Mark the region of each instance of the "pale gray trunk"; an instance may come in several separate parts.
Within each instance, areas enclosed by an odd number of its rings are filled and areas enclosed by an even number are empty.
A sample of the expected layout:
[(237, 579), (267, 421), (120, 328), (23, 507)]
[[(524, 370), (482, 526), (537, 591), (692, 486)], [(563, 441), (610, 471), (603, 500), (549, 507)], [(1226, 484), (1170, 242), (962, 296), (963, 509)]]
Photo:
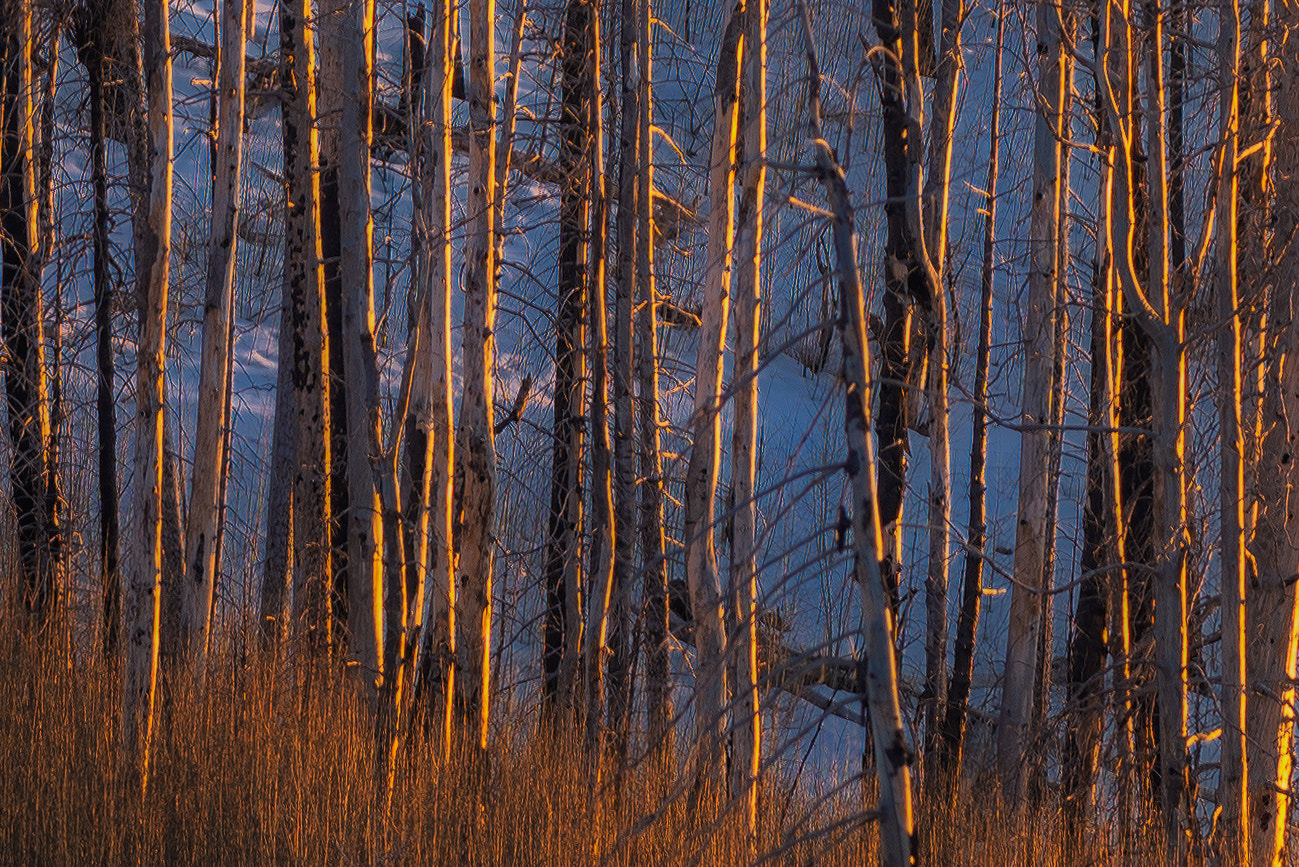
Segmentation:
[(1059, 300), (1059, 240), (1062, 188), (1061, 111), (1066, 87), (1058, 10), (1044, 0), (1037, 5), (1039, 113), (1035, 130), (1033, 191), (1030, 225), (1029, 270), (1022, 352), (1023, 378), (1020, 421), (1030, 428), (1020, 433), (1019, 490), (1011, 606), (1001, 709), (998, 722), (998, 761), (1004, 787), (1011, 798), (1017, 797), (1024, 769), (1044, 613), (1044, 590), (1050, 581), (1045, 572), (1048, 544), (1051, 483), (1050, 466), (1053, 376), (1058, 351), (1055, 322)]
[(635, 349), (634, 322), (636, 298), (636, 257), (638, 105), (636, 78), (636, 0), (621, 0), (619, 23), (619, 105), (620, 119), (617, 221), (616, 225), (615, 304), (613, 338), (614, 450), (614, 520), (619, 531), (615, 536), (608, 686), (609, 715), (619, 753), (625, 753), (631, 682), (632, 579), (634, 570), (636, 493), (634, 379)]
[(732, 14), (721, 41), (714, 92), (714, 124), (708, 184), (710, 202), (709, 231), (705, 265), (702, 322), (699, 332), (695, 374), (691, 453), (686, 480), (684, 537), (687, 581), (692, 610), (695, 648), (695, 722), (699, 760), (697, 772), (702, 780), (716, 780), (723, 769), (729, 699), (726, 677), (726, 639), (715, 543), (716, 503), (721, 447), (721, 401), (723, 360), (728, 320), (733, 258), (737, 126), (739, 103), (739, 70), (745, 13), (741, 5)]
[(241, 169), (246, 77), (245, 40), (251, 17), (246, 0), (222, 0), (220, 11), (221, 41), (218, 64), (218, 115), (215, 176), (206, 279), (197, 420), (186, 541), (185, 571), (181, 607), (181, 632), (186, 654), (200, 677), (206, 668), (211, 638), (211, 622), (218, 563), (218, 537), (223, 508), (223, 475), (227, 469), (225, 428), (229, 412), (232, 307), (242, 191)]

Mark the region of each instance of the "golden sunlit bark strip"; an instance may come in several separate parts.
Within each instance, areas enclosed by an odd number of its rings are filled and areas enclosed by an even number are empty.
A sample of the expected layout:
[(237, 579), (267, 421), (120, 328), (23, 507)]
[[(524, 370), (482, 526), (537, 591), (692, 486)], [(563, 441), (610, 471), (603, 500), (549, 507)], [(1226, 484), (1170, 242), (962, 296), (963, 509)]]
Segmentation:
[(600, 5), (593, 2), (585, 41), (590, 46), (584, 69), (587, 92), (585, 119), (587, 127), (587, 172), (592, 181), (590, 189), (591, 207), (587, 264), (588, 294), (588, 362), (591, 373), (591, 392), (589, 413), (591, 460), (591, 501), (590, 582), (584, 655), (588, 746), (598, 747), (604, 734), (606, 698), (606, 662), (609, 655), (610, 619), (615, 580), (614, 561), (618, 533), (626, 531), (617, 525), (613, 508), (612, 451), (609, 427), (609, 383), (610, 358), (606, 298), (608, 215), (605, 144), (603, 128), (604, 80), (602, 73)]

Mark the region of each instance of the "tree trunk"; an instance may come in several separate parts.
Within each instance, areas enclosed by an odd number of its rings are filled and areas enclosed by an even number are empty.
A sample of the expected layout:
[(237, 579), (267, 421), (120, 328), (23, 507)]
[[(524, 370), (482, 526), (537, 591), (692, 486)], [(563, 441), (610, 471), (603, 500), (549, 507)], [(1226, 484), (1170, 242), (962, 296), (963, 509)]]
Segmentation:
[(453, 428), (451, 327), (452, 269), (450, 194), (451, 186), (451, 84), (454, 75), (451, 50), (453, 4), (445, 1), (433, 6), (433, 30), (424, 82), (427, 118), (422, 177), (425, 236), (422, 274), (429, 305), (429, 400), (427, 510), (429, 556), (423, 591), (420, 639), (415, 662), (415, 696), (427, 709), (430, 728), (435, 721), (441, 727), (443, 757), (450, 751), (455, 669), (455, 617), (456, 589), (454, 577), (453, 520), (454, 432)]
[(737, 219), (734, 325), (736, 335), (732, 367), (733, 425), (731, 444), (731, 479), (734, 507), (732, 518), (730, 588), (734, 627), (731, 637), (735, 706), (733, 710), (731, 780), (732, 797), (743, 800), (751, 846), (756, 841), (758, 788), (761, 752), (761, 703), (758, 687), (758, 574), (756, 544), (757, 530), (757, 423), (762, 255), (767, 144), (766, 79), (768, 0), (748, 0), (742, 61), (743, 145), (742, 188)]
[(1221, 858), (1248, 867), (1251, 852), (1245, 732), (1246, 708), (1245, 538), (1244, 465), (1241, 399), (1241, 324), (1237, 278), (1237, 188), (1240, 50), (1240, 8), (1237, 0), (1222, 0), (1219, 9), (1218, 51), (1220, 95), (1219, 134), (1222, 144), (1216, 204), (1217, 308), (1222, 330), (1218, 338), (1218, 391), (1221, 471), (1220, 490), (1221, 629), (1223, 731), (1218, 803), (1223, 812), (1219, 824)]
[(844, 176), (820, 130), (820, 75), (812, 39), (811, 17), (805, 0), (799, 0), (809, 72), (810, 134), (815, 146), (818, 172), (830, 207), (840, 295), (839, 333), (843, 346), (843, 377), (845, 384), (845, 429), (848, 453), (846, 467), (852, 494), (852, 527), (856, 576), (861, 598), (861, 642), (866, 656), (861, 668), (867, 679), (864, 700), (873, 738), (880, 830), (881, 866), (904, 867), (913, 863), (914, 820), (912, 812), (910, 767), (914, 756), (907, 744), (901, 716), (893, 635), (893, 620), (881, 567), (882, 532), (878, 510), (870, 427), (871, 374), (863, 290), (859, 273), (852, 207)]
[(1029, 744), (1034, 692), (1044, 615), (1043, 590), (1047, 589), (1046, 560), (1048, 537), (1055, 529), (1046, 522), (1050, 511), (1053, 382), (1058, 348), (1055, 323), (1060, 296), (1059, 238), (1062, 202), (1062, 113), (1067, 85), (1058, 11), (1043, 1), (1037, 7), (1039, 55), (1038, 82), (1042, 103), (1035, 130), (1033, 195), (1031, 215), (1027, 311), (1024, 326), (1023, 383), (1020, 418), (1031, 428), (1020, 434), (1019, 491), (1011, 607), (1001, 709), (998, 724), (998, 760), (1003, 786), (1011, 800), (1018, 798)]
[(325, 289), (321, 258), (321, 188), (315, 167), (320, 157), (315, 123), (316, 107), (314, 35), (309, 0), (281, 0), (280, 21), (282, 86), (288, 90), (283, 127), (288, 182), (285, 265), (291, 302), (293, 403), (295, 407), (296, 457), (293, 490), (293, 631), (317, 654), (327, 651), (334, 636), (331, 606), (331, 485), (331, 357), (333, 353), (325, 321)]
[(1113, 583), (1109, 569), (1114, 532), (1111, 503), (1113, 489), (1103, 428), (1108, 426), (1107, 384), (1110, 380), (1108, 343), (1111, 314), (1108, 266), (1103, 267), (1098, 257), (1095, 267), (1091, 330), (1091, 361), (1088, 423), (1096, 428), (1087, 433), (1087, 493), (1083, 516), (1083, 540), (1079, 566), (1082, 573), (1068, 647), (1067, 706), (1069, 714), (1062, 751), (1062, 779), (1066, 825), (1075, 858), (1085, 854), (1077, 849), (1090, 837), (1086, 830), (1093, 814), (1093, 794), (1103, 727), (1106, 630), (1108, 619), (1108, 587)]
[(32, 64), (32, 6), (25, 0), (6, 0), (3, 6), (3, 125), (0, 149), (0, 248), (4, 275), (0, 279), (0, 333), (5, 349), (3, 363), (10, 442), (10, 484), (18, 526), (17, 540), (25, 606), (34, 630), (39, 632), (57, 607), (60, 588), (55, 582), (56, 572), (50, 541), (57, 532), (47, 508), (49, 417), (46, 377), (37, 189)]
[(609, 724), (614, 733), (617, 755), (625, 757), (631, 699), (632, 578), (634, 573), (636, 492), (634, 379), (635, 371), (634, 309), (636, 304), (638, 115), (637, 48), (637, 0), (621, 0), (619, 8), (619, 108), (620, 116), (617, 219), (616, 227), (615, 298), (613, 341), (613, 391), (614, 397), (613, 484), (614, 522), (619, 531), (615, 534), (613, 589), (609, 633), (608, 688)]
[(495, 0), (469, 0), (469, 67), (468, 82), (470, 155), (463, 350), (463, 386), (458, 449), (463, 451), (464, 485), (461, 539), (457, 579), (458, 625), (459, 694), (466, 718), (479, 746), (485, 749), (490, 707), (490, 654), (497, 481), (493, 410), (494, 321), (496, 315), (494, 212), (496, 194), (494, 133), (496, 124), (493, 89), (495, 60)]
[(590, 580), (585, 649), (585, 680), (588, 746), (599, 748), (604, 728), (605, 665), (609, 650), (610, 615), (614, 585), (614, 558), (619, 530), (613, 511), (612, 458), (608, 419), (609, 403), (609, 348), (606, 291), (608, 208), (604, 136), (601, 31), (599, 5), (591, 4), (586, 41), (589, 47), (585, 68), (588, 95), (586, 116), (588, 153), (586, 161), (591, 182), (590, 240), (588, 247), (588, 350), (592, 389), (589, 415), (591, 436), (591, 534), (589, 568)]
[(636, 269), (639, 307), (636, 366), (639, 394), (642, 565), (645, 632), (645, 683), (648, 724), (647, 738), (651, 752), (664, 757), (673, 757), (672, 723), (674, 718), (670, 680), (669, 605), (663, 499), (664, 491), (659, 394), (657, 324), (657, 291), (655, 287), (652, 206), (653, 178), (652, 29), (651, 0), (639, 0), (637, 30), (640, 77), (637, 87), (639, 101)]
[(728, 321), (733, 254), (737, 128), (739, 109), (739, 73), (746, 16), (743, 4), (733, 11), (721, 41), (713, 98), (715, 115), (708, 184), (710, 203), (709, 232), (705, 266), (702, 323), (699, 330), (692, 421), (692, 446), (686, 481), (684, 537), (687, 583), (690, 597), (696, 654), (695, 669), (695, 722), (698, 757), (697, 773), (701, 781), (716, 781), (723, 772), (729, 701), (725, 662), (727, 647), (714, 536), (721, 443), (721, 401), (723, 360)]
[[(348, 451), (346, 467), (349, 498), (347, 591), (348, 603), (349, 655), (369, 693), (382, 685), (385, 671), (384, 610), (384, 510), (381, 506), (379, 468), (382, 462), (378, 372), (375, 357), (372, 270), (372, 234), (370, 157), (374, 10), (372, 0), (361, 0), (332, 10), (339, 17), (334, 50), (342, 62), (341, 92), (331, 94), (330, 110), (338, 110), (338, 193), (341, 243), (339, 265), (342, 300), (342, 350), (347, 406)], [(400, 584), (400, 570), (391, 573)]]
[(438, 723), (444, 757), (450, 749), (454, 682), (455, 600), (452, 493), (454, 457), (451, 385), (450, 304), (452, 291), (450, 233), (450, 119), (453, 67), (450, 53), (453, 11), (450, 2), (434, 6), (434, 23), (426, 70), (423, 74), (424, 104), (427, 119), (420, 178), (423, 195), (422, 274), (430, 317), (425, 326), (429, 336), (428, 404), (429, 422), (426, 429), (425, 535), (428, 552), (421, 562), (426, 568), (422, 598), (420, 642), (415, 654), (415, 697), (428, 712), (429, 728)]
[[(1279, 41), (1274, 63), (1276, 106), (1275, 156), (1270, 181), (1274, 218), (1269, 265), (1273, 283), (1267, 315), (1275, 338), (1264, 361), (1260, 460), (1255, 470), (1257, 509), (1245, 603), (1248, 634), (1246, 666), (1250, 688), (1246, 730), (1251, 856), (1254, 867), (1283, 864), (1294, 855), (1286, 845), (1286, 828), (1291, 810), (1294, 739), (1296, 655), (1299, 650), (1299, 586), (1292, 578), (1299, 570), (1299, 529), (1291, 500), (1295, 475), (1294, 447), (1299, 431), (1299, 365), (1295, 365), (1296, 304), (1299, 299), (1299, 249), (1292, 240), (1299, 236), (1299, 188), (1294, 181), (1299, 160), (1299, 44), (1292, 38)], [(1299, 2), (1281, 0), (1274, 17), (1279, 21), (1293, 21), (1299, 14)]]
[(100, 560), (102, 596), (102, 648), (106, 658), (116, 660), (121, 612), (119, 493), (117, 470), (116, 381), (112, 327), (113, 301), (116, 290), (110, 275), (109, 215), (107, 188), (107, 168), (106, 77), (108, 73), (108, 37), (104, 26), (105, 4), (88, 5), (78, 36), (86, 43), (84, 60), (89, 79), (92, 179), (94, 190), (94, 286), (96, 357), (97, 485), (99, 498)]
[(1164, 814), (1165, 854), (1170, 861), (1183, 862), (1187, 846), (1186, 675), (1186, 561), (1188, 550), (1186, 502), (1184, 381), (1186, 366), (1183, 348), (1184, 316), (1180, 300), (1170, 292), (1168, 260), (1167, 189), (1161, 19), (1156, 14), (1147, 43), (1151, 82), (1147, 103), (1147, 152), (1149, 187), (1148, 273), (1143, 281), (1133, 255), (1135, 227), (1133, 151), (1135, 126), (1124, 106), (1130, 106), (1133, 65), (1129, 9), (1123, 0), (1107, 4), (1104, 15), (1102, 44), (1112, 56), (1103, 90), (1107, 120), (1119, 144), (1110, 203), (1110, 243), (1123, 296), (1151, 345), (1153, 527), (1156, 546), (1153, 565), (1155, 702), (1158, 709), (1158, 802)]
[(994, 54), (994, 87), (989, 135), (989, 160), (987, 176), (980, 300), (980, 319), (973, 388), (974, 417), (971, 438), (967, 534), (967, 547), (962, 576), (962, 599), (955, 638), (952, 677), (946, 698), (941, 735), (938, 747), (940, 773), (948, 779), (953, 792), (960, 777), (963, 745), (983, 587), (982, 579), (986, 530), (986, 486), (988, 377), (991, 348), (993, 288), (997, 207), (997, 191), (1000, 157), (1000, 112), (1002, 89), (1002, 53), (1005, 27), (1004, 3), (999, 3)]
[(917, 0), (873, 0), (873, 21), (881, 44), (890, 54), (889, 61), (878, 66), (885, 171), (887, 240), (885, 245), (881, 377), (878, 426), (879, 448), (878, 486), (880, 519), (885, 537), (881, 564), (895, 619), (898, 611), (904, 531), (902, 519), (909, 454), (908, 428), (916, 424), (918, 393), (924, 382), (929, 336), (920, 334), (929, 318), (940, 286), (926, 250), (920, 187), (923, 161), (923, 87), (920, 81), (919, 32), (932, 26), (918, 20)]
[(183, 583), (181, 632), (188, 656), (200, 676), (206, 667), (211, 635), (211, 621), (216, 578), (219, 567), (217, 543), (223, 508), (224, 474), (227, 468), (225, 431), (231, 394), (230, 372), (232, 308), (242, 187), (241, 170), (246, 75), (245, 40), (252, 16), (244, 0), (223, 0), (221, 5), (218, 101), (215, 178), (206, 281), (197, 423), (186, 541), (186, 579)]
[(587, 0), (568, 0), (560, 65), (560, 162), (566, 179), (560, 194), (558, 273), (551, 488), (547, 536), (545, 645), (543, 655), (543, 694), (553, 709), (567, 713), (574, 704), (583, 636), (581, 546), (583, 527), (583, 492), (585, 424), (583, 409), (586, 380), (585, 311), (587, 292), (585, 268), (589, 214), (587, 161), (588, 133), (585, 107), (588, 97), (584, 72), (590, 48), (587, 43), (592, 6)]
[(126, 597), (127, 657), (123, 681), (122, 750), (126, 764), (128, 785), (142, 793), (147, 785), (158, 667), (160, 600), (163, 565), (162, 527), (164, 356), (170, 256), (173, 133), (172, 116), (172, 84), (168, 6), (163, 0), (149, 0), (144, 5), (144, 66), (147, 84), (149, 128), (151, 135), (149, 230), (155, 243), (140, 301), (140, 330), (137, 348), (137, 398), (133, 506), (135, 525)]
[[(292, 371), (294, 347), (293, 308), (287, 267), (284, 271), (278, 329), (278, 359), (266, 520), (266, 557), (259, 601), (259, 625), (263, 641), (268, 644), (281, 642), (286, 634), (286, 613), (294, 571), (293, 519), (294, 509), (293, 493), (297, 466), (296, 435), (296, 406), (294, 399)], [(285, 116), (291, 110), (288, 100), (282, 100), (282, 130), (288, 130), (289, 122)], [(286, 158), (283, 168), (285, 178), (291, 177), (292, 161)], [(288, 216), (286, 208), (286, 251), (289, 243)]]
[(928, 325), (931, 347), (928, 389), (930, 413), (929, 438), (931, 478), (929, 491), (928, 560), (925, 590), (926, 622), (926, 671), (922, 712), (927, 746), (936, 745), (947, 686), (947, 659), (949, 567), (948, 529), (951, 522), (951, 461), (948, 390), (950, 361), (949, 312), (943, 278), (946, 273), (953, 137), (963, 59), (960, 33), (965, 15), (964, 0), (944, 0), (941, 11), (942, 26), (933, 103), (934, 120), (930, 137), (929, 170), (924, 197), (934, 206), (925, 211), (926, 247), (937, 280)]

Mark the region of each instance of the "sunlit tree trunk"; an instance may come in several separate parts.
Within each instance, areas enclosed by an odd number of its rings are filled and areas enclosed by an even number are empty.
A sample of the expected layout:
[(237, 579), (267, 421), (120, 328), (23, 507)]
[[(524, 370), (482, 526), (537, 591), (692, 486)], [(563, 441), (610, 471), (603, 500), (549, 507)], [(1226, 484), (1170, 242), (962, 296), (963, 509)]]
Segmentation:
[(1105, 6), (1101, 42), (1107, 59), (1103, 92), (1107, 122), (1118, 143), (1108, 224), (1117, 277), (1123, 296), (1151, 347), (1153, 503), (1155, 546), (1153, 562), (1155, 703), (1158, 709), (1158, 802), (1163, 812), (1166, 856), (1172, 862), (1184, 861), (1187, 843), (1186, 664), (1186, 572), (1188, 552), (1185, 455), (1185, 394), (1184, 313), (1181, 300), (1171, 292), (1168, 263), (1167, 188), (1161, 17), (1156, 13), (1145, 41), (1151, 81), (1147, 100), (1147, 176), (1149, 180), (1148, 263), (1145, 276), (1140, 274), (1134, 256), (1136, 228), (1133, 150), (1135, 127), (1129, 110), (1134, 69), (1130, 10), (1125, 0), (1114, 0)]
[(735, 247), (734, 312), (735, 338), (732, 370), (733, 426), (731, 445), (731, 481), (734, 505), (732, 520), (730, 586), (734, 627), (731, 637), (732, 682), (735, 698), (732, 732), (732, 796), (743, 801), (751, 842), (757, 830), (758, 777), (761, 754), (761, 704), (758, 690), (757, 567), (757, 382), (762, 266), (767, 141), (766, 78), (768, 0), (748, 0), (741, 71), (743, 164), (739, 169), (742, 180)]
[(427, 491), (428, 556), (423, 595), (420, 639), (415, 662), (415, 697), (428, 708), (430, 724), (440, 726), (444, 753), (450, 748), (455, 670), (455, 598), (452, 495), (454, 459), (451, 335), (452, 264), (450, 195), (451, 173), (451, 86), (454, 68), (450, 51), (454, 5), (448, 0), (433, 5), (433, 26), (424, 81), (424, 104), (428, 120), (423, 147), (423, 217), (426, 228), (422, 277), (426, 281), (430, 320), (428, 328), (430, 368)]
[(37, 162), (34, 147), (35, 110), (32, 67), (32, 6), (27, 0), (7, 0), (2, 7), (3, 69), (3, 140), (0, 144), (0, 241), (4, 272), (0, 284), (0, 325), (4, 348), (3, 366), (10, 442), (10, 485), (18, 527), (17, 538), (25, 607), (38, 631), (57, 607), (59, 591), (51, 540), (58, 530), (46, 508), (49, 462), (50, 425), (45, 354), (37, 183)]
[(332, 639), (330, 510), (331, 506), (330, 347), (325, 320), (325, 291), (321, 257), (320, 220), (320, 181), (316, 169), (319, 151), (316, 127), (315, 53), (311, 9), (308, 0), (280, 0), (281, 69), (288, 100), (284, 116), (284, 144), (287, 166), (286, 256), (285, 265), (291, 302), (292, 344), (292, 383), (295, 409), (296, 451), (293, 490), (293, 629), (316, 653), (328, 649)]
[(132, 553), (125, 599), (126, 659), (123, 682), (122, 747), (129, 783), (142, 790), (147, 786), (158, 667), (160, 600), (163, 567), (162, 528), (164, 349), (170, 263), (173, 134), (172, 115), (172, 74), (167, 0), (148, 0), (144, 5), (144, 62), (151, 141), (149, 223), (155, 246), (141, 297), (136, 384), (137, 401), (134, 470)]
[(457, 574), (459, 691), (470, 729), (480, 746), (485, 747), (490, 707), (490, 645), (497, 481), (493, 412), (494, 325), (496, 310), (493, 213), (496, 194), (494, 132), (496, 124), (493, 89), (495, 60), (495, 0), (469, 0), (469, 67), (465, 90), (469, 105), (469, 182), (463, 345), (463, 388), (457, 448), (463, 451), (464, 485), (461, 540)]
[(588, 294), (588, 360), (591, 372), (590, 422), (591, 476), (590, 584), (584, 654), (588, 745), (599, 746), (605, 725), (606, 687), (606, 661), (610, 651), (609, 638), (614, 579), (614, 559), (619, 529), (613, 510), (612, 453), (609, 426), (609, 369), (610, 360), (606, 292), (608, 234), (608, 206), (603, 122), (604, 104), (602, 73), (601, 24), (598, 5), (592, 4), (586, 39), (589, 49), (584, 71), (588, 94), (585, 118), (587, 129), (587, 171), (591, 181), (591, 210), (587, 264)]
[(998, 723), (998, 761), (1004, 787), (1011, 798), (1017, 797), (1022, 780), (1043, 625), (1044, 591), (1050, 578), (1045, 573), (1048, 542), (1051, 483), (1050, 468), (1053, 377), (1058, 351), (1055, 323), (1060, 294), (1059, 236), (1063, 193), (1061, 131), (1066, 69), (1058, 10), (1044, 0), (1037, 5), (1039, 106), (1035, 132), (1032, 208), (1030, 214), (1029, 270), (1023, 338), (1023, 380), (1020, 420), (1029, 427), (1020, 434), (1019, 491), (1011, 607), (1001, 708)]
[(1237, 176), (1239, 129), (1240, 9), (1238, 0), (1222, 0), (1219, 9), (1218, 59), (1220, 92), (1219, 134), (1222, 144), (1216, 203), (1217, 309), (1222, 330), (1218, 337), (1218, 379), (1220, 474), (1220, 547), (1222, 607), (1222, 691), (1223, 723), (1219, 802), (1222, 812), (1219, 827), (1221, 856), (1233, 863), (1248, 867), (1250, 854), (1245, 729), (1246, 708), (1245, 599), (1246, 579), (1244, 453), (1242, 432), (1241, 339), (1240, 295), (1237, 284)]
[(612, 375), (614, 403), (613, 459), (613, 497), (616, 528), (611, 619), (609, 629), (608, 694), (609, 716), (619, 755), (625, 754), (631, 695), (632, 581), (634, 576), (636, 496), (636, 420), (634, 402), (637, 233), (638, 86), (637, 78), (637, 0), (619, 0), (619, 150)]
[[(1292, 578), (1299, 570), (1299, 524), (1292, 499), (1296, 482), (1294, 450), (1299, 433), (1299, 367), (1296, 363), (1296, 307), (1299, 303), (1299, 247), (1293, 241), (1299, 234), (1299, 187), (1295, 180), (1299, 157), (1299, 43), (1292, 37), (1275, 41), (1274, 81), (1276, 133), (1271, 175), (1267, 180), (1274, 214), (1269, 265), (1272, 280), (1271, 297), (1267, 313), (1274, 338), (1264, 361), (1259, 460), (1255, 469), (1257, 514), (1251, 552), (1253, 570), (1246, 597), (1248, 704), (1246, 729), (1252, 867), (1281, 864), (1294, 855), (1286, 845), (1286, 829), (1291, 812), (1294, 741), (1296, 657), (1299, 646), (1299, 585)], [(1294, 21), (1299, 15), (1299, 2), (1278, 0), (1276, 21)], [(1266, 3), (1256, 2), (1254, 16)]]
[[(881, 866), (904, 867), (913, 863), (914, 824), (911, 797), (912, 752), (907, 743), (901, 716), (893, 638), (894, 623), (881, 568), (882, 529), (878, 510), (871, 437), (871, 367), (867, 337), (865, 302), (859, 271), (851, 201), (844, 176), (820, 130), (820, 74), (813, 45), (811, 18), (805, 0), (799, 0), (809, 72), (810, 138), (815, 149), (817, 169), (828, 200), (839, 283), (840, 310), (837, 324), (843, 346), (843, 377), (845, 389), (845, 427), (848, 455), (846, 466), (852, 497), (852, 534), (854, 550), (854, 569), (861, 599), (861, 638), (866, 658), (861, 668), (866, 678), (864, 701), (870, 723), (877, 782)], [(918, 97), (918, 80), (910, 92)]]
[(928, 380), (930, 461), (928, 557), (925, 591), (926, 623), (926, 673), (922, 708), (926, 745), (934, 745), (939, 737), (940, 719), (947, 688), (947, 660), (949, 563), (949, 526), (951, 522), (951, 461), (948, 388), (950, 362), (949, 311), (944, 279), (947, 269), (948, 230), (953, 142), (962, 65), (961, 29), (965, 15), (965, 0), (944, 0), (941, 10), (942, 25), (933, 102), (928, 174), (925, 184), (925, 197), (929, 206), (924, 212), (927, 251), (937, 280), (928, 325), (932, 345)]
[(220, 7), (221, 42), (218, 63), (218, 94), (219, 116), (216, 134), (216, 162), (205, 293), (197, 422), (186, 538), (185, 579), (182, 592), (181, 629), (188, 656), (200, 675), (206, 667), (210, 644), (211, 620), (218, 563), (218, 529), (222, 516), (223, 475), (227, 468), (225, 427), (231, 395), (230, 364), (235, 269), (242, 190), (241, 176), (246, 76), (245, 41), (251, 17), (246, 0), (223, 0)]
[(714, 91), (714, 126), (708, 184), (710, 202), (709, 233), (705, 265), (703, 306), (695, 373), (691, 453), (686, 480), (684, 537), (687, 581), (692, 610), (695, 650), (695, 715), (700, 779), (716, 780), (723, 768), (729, 699), (725, 668), (726, 639), (714, 536), (721, 443), (721, 402), (723, 358), (728, 320), (733, 258), (737, 124), (739, 105), (739, 71), (745, 15), (744, 6), (736, 7), (722, 37)]
[(637, 36), (640, 78), (637, 85), (639, 109), (638, 146), (636, 269), (639, 307), (636, 364), (639, 393), (639, 416), (641, 476), (641, 522), (645, 663), (645, 687), (650, 749), (663, 756), (672, 756), (672, 705), (668, 619), (669, 604), (663, 498), (663, 460), (660, 442), (661, 418), (659, 395), (657, 323), (657, 291), (655, 286), (652, 206), (653, 178), (652, 29), (651, 0), (638, 0)]
[[(338, 21), (337, 42), (331, 49), (342, 57), (341, 91), (330, 107), (338, 109), (338, 189), (341, 238), (339, 269), (342, 293), (342, 351), (347, 403), (349, 520), (348, 525), (348, 602), (349, 658), (356, 663), (358, 675), (368, 688), (382, 685), (385, 670), (384, 611), (384, 510), (380, 502), (382, 458), (378, 375), (374, 339), (370, 147), (373, 91), (373, 43), (374, 9), (372, 0), (343, 2)], [(400, 585), (400, 569), (388, 571)]]

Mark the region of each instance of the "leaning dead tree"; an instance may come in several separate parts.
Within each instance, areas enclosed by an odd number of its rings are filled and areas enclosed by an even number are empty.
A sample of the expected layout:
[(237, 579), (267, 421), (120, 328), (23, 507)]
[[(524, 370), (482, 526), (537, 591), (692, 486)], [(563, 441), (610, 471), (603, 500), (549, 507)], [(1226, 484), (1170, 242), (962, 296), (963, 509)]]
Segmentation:
[[(871, 372), (864, 295), (859, 272), (853, 210), (844, 176), (821, 132), (820, 103), (820, 74), (812, 34), (811, 19), (806, 0), (799, 0), (809, 77), (809, 137), (815, 150), (817, 167), (830, 209), (840, 297), (839, 332), (843, 347), (843, 376), (845, 391), (845, 427), (848, 455), (845, 466), (852, 494), (852, 525), (855, 575), (861, 598), (861, 636), (865, 653), (865, 704), (870, 723), (877, 780), (881, 849), (883, 867), (904, 867), (913, 863), (914, 820), (912, 810), (911, 766), (913, 758), (902, 723), (893, 640), (894, 623), (881, 568), (883, 541), (877, 498), (871, 430)], [(918, 80), (907, 96), (918, 99)]]

